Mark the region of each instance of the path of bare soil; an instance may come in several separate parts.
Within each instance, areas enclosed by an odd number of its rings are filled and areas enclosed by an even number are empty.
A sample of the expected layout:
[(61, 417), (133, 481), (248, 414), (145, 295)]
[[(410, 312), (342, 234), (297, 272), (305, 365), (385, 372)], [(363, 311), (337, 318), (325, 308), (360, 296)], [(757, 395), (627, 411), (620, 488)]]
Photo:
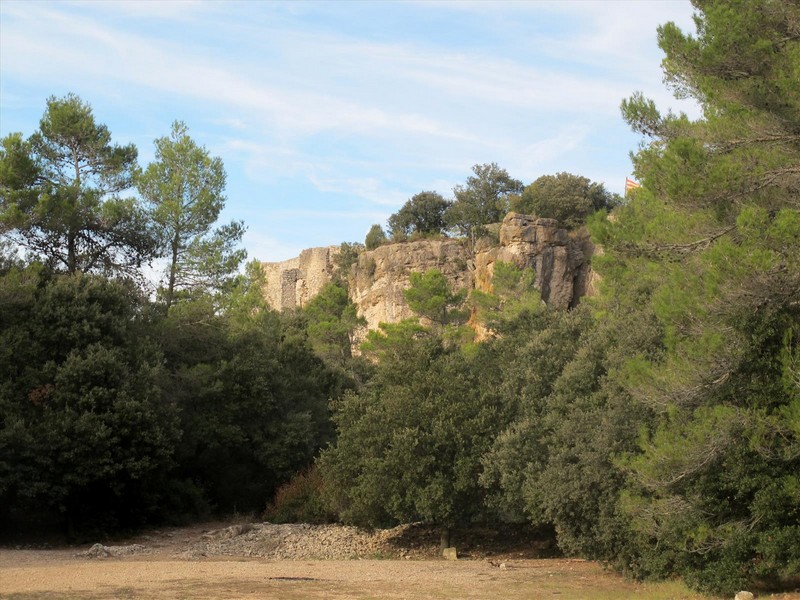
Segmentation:
[[(680, 582), (645, 585), (627, 581), (592, 562), (570, 559), (532, 559), (535, 545), (518, 543), (506, 533), (501, 541), (489, 531), (462, 538), (467, 557), (454, 562), (436, 558), (436, 532), (412, 526), (370, 533), (341, 526), (280, 525), (244, 523), (162, 530), (113, 543), (54, 549), (0, 548), (0, 598), (19, 600), (164, 598), (169, 600), (186, 598), (213, 599), (253, 598), (290, 600), (311, 599), (497, 599), (519, 600), (533, 598), (578, 599), (601, 599), (641, 598), (654, 599), (703, 598), (688, 592)], [(800, 600), (800, 594), (782, 594), (772, 598)]]

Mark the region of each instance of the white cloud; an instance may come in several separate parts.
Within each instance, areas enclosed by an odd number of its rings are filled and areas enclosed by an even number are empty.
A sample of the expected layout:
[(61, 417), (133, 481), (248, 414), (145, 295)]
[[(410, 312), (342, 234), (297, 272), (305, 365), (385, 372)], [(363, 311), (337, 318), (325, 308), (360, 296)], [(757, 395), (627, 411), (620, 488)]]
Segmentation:
[(400, 206), (408, 198), (402, 190), (393, 189), (385, 184), (383, 180), (377, 177), (340, 177), (329, 175), (312, 174), (308, 177), (320, 192), (330, 192), (350, 194), (355, 197), (365, 200), (373, 204), (391, 207)]
[[(459, 116), (474, 101), (495, 107), (518, 107), (531, 112), (547, 111), (616, 114), (620, 99), (632, 91), (630, 81), (638, 81), (634, 68), (630, 79), (579, 76), (553, 69), (532, 68), (512, 60), (438, 51), (432, 48), (354, 41), (347, 38), (315, 37), (302, 33), (282, 33), (292, 43), (299, 41), (296, 61), (318, 56), (341, 69), (347, 66), (345, 90), (323, 72), (320, 84), (291, 87), (292, 81), (249, 59), (233, 62), (212, 56), (205, 48), (183, 46), (110, 28), (98, 20), (35, 5), (32, 10), (11, 12), (23, 27), (4, 33), (4, 46), (13, 50), (13, 58), (4, 61), (4, 67), (18, 72), (36, 69), (56, 78), (77, 66), (103, 84), (115, 81), (229, 106), (233, 123), (254, 122), (290, 137), (307, 136), (330, 130), (382, 137), (421, 135), (472, 143), (479, 141)], [(550, 42), (558, 54), (607, 60), (609, 56), (623, 58), (624, 39), (634, 30), (625, 19), (611, 18), (600, 34)], [(370, 91), (370, 85), (391, 81), (392, 87), (418, 91), (390, 109), (385, 93)], [(438, 110), (425, 101), (434, 93)], [(600, 15), (592, 2), (585, 9)], [(627, 59), (636, 61), (636, 53), (628, 51)], [(453, 111), (441, 110), (449, 104)]]
[(569, 126), (559, 132), (553, 137), (528, 144), (522, 147), (519, 153), (508, 165), (508, 172), (528, 175), (538, 173), (543, 173), (550, 170), (549, 166), (581, 145), (586, 139), (588, 132), (585, 127)]
[(111, 14), (135, 18), (162, 19), (184, 21), (191, 16), (204, 12), (211, 3), (198, 0), (149, 0), (145, 2), (138, 0), (88, 0), (69, 2), (68, 4), (78, 7), (83, 7), (94, 10), (99, 10)]
[(259, 116), (261, 121), (286, 133), (309, 135), (327, 130), (342, 130), (350, 133), (401, 132), (406, 135), (414, 133), (456, 139), (467, 139), (469, 135), (426, 116), (402, 111), (390, 112), (374, 105), (366, 105), (352, 97), (334, 97), (322, 91), (295, 91), (254, 77), (249, 64), (226, 63), (210, 56), (197, 55), (198, 48), (183, 48), (172, 43), (130, 34), (106, 27), (98, 21), (33, 5), (33, 9), (23, 17), (18, 11), (13, 16), (23, 20), (20, 27), (4, 34), (3, 45), (13, 57), (4, 61), (4, 67), (18, 73), (35, 70), (41, 75), (66, 78), (77, 64), (83, 72), (106, 84), (111, 81), (153, 88), (161, 92), (184, 95), (200, 100), (223, 103), (236, 110)]
[[(391, 5), (452, 14), (474, 14), (487, 38), (496, 36), (497, 44), (448, 43), (437, 36), (362, 35), (354, 28), (312, 27), (329, 8), (313, 3), (285, 3), (139, 2), (29, 3), (0, 1), (0, 62), (3, 84), (0, 98), (5, 117), (20, 113), (29, 99), (6, 81), (47, 85), (51, 94), (75, 90), (94, 104), (99, 97), (109, 105), (122, 106), (140, 121), (123, 125), (132, 130), (143, 160), (151, 156), (152, 139), (166, 133), (160, 129), (177, 115), (240, 177), (237, 214), (273, 213), (290, 204), (299, 218), (306, 198), (289, 198), (299, 190), (314, 195), (314, 207), (349, 197), (352, 219), (378, 223), (420, 189), (434, 189), (449, 197), (453, 185), (464, 181), (472, 164), (496, 161), (515, 177), (528, 178), (582, 164), (591, 151), (620, 154), (619, 171), (627, 170), (627, 151), (618, 140), (630, 140), (617, 110), (621, 99), (640, 89), (662, 106), (680, 106), (662, 86), (655, 43), (655, 24), (674, 19), (685, 27), (691, 10), (687, 2), (450, 2)], [(282, 220), (281, 230), (266, 218), (245, 237), (252, 256), (295, 255), (298, 248), (286, 242), (289, 226)], [(534, 25), (546, 17), (570, 24), (556, 35)], [(179, 113), (164, 119), (162, 104)], [(612, 171), (605, 161), (597, 172)], [(319, 218), (344, 218), (329, 212)]]

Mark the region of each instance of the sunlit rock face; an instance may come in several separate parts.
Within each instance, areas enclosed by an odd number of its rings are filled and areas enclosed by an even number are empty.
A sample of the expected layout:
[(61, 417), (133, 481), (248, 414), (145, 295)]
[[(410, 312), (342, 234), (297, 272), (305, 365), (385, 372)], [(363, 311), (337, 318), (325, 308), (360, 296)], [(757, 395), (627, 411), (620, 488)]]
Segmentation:
[[(553, 307), (563, 309), (575, 306), (581, 297), (591, 292), (594, 280), (588, 261), (594, 249), (585, 231), (569, 231), (559, 227), (558, 221), (510, 212), (496, 231), (499, 241), (482, 240), (474, 252), (462, 241), (451, 239), (422, 240), (383, 245), (373, 250), (362, 252), (348, 274), (343, 274), (348, 281), (350, 297), (367, 323), (367, 329), (376, 329), (381, 322), (394, 323), (414, 316), (403, 296), (403, 291), (409, 287), (410, 274), (436, 268), (442, 272), (454, 289), (491, 291), (494, 266), (499, 261), (512, 263), (523, 268), (533, 268), (536, 274), (535, 285), (541, 292), (543, 301)], [(333, 279), (337, 269), (334, 260), (338, 246), (306, 249), (296, 258), (278, 263), (262, 263), (266, 281), (264, 291), (266, 299), (273, 308), (282, 310), (302, 307)]]
[(357, 264), (353, 266), (349, 279), (350, 297), (358, 308), (359, 314), (367, 320), (367, 329), (376, 329), (381, 322), (394, 323), (414, 316), (403, 296), (403, 291), (408, 288), (411, 273), (437, 269), (445, 276), (454, 290), (472, 289), (474, 267), (469, 250), (458, 240), (444, 239), (440, 240), (425, 240), (385, 245), (361, 254)]
[(486, 292), (491, 292), (494, 266), (498, 261), (512, 263), (522, 268), (531, 268), (536, 272), (535, 285), (541, 292), (543, 301), (550, 306), (563, 309), (575, 306), (581, 297), (586, 295), (592, 277), (587, 259), (592, 255), (593, 247), (585, 231), (569, 231), (560, 227), (556, 220), (509, 212), (499, 229), (499, 245), (475, 253), (475, 287)]

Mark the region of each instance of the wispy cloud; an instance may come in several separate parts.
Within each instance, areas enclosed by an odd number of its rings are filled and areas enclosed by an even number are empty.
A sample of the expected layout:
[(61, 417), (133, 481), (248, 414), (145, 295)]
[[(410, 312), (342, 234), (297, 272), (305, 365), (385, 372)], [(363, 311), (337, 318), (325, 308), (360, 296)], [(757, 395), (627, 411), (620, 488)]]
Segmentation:
[[(106, 85), (110, 82), (123, 82), (128, 85), (143, 86), (162, 93), (179, 94), (197, 100), (222, 103), (237, 113), (257, 115), (260, 123), (294, 135), (309, 135), (328, 130), (343, 130), (351, 133), (402, 132), (407, 135), (412, 133), (456, 139), (468, 139), (467, 134), (424, 115), (400, 111), (387, 111), (378, 106), (328, 94), (321, 90), (297, 91), (253, 77), (260, 69), (249, 70), (248, 66), (223, 62), (197, 48), (186, 49), (173, 43), (125, 32), (92, 19), (40, 6), (34, 4), (19, 28), (4, 34), (3, 46), (16, 56), (7, 62), (7, 68), (20, 72), (33, 69), (52, 78), (67, 77), (73, 65), (81, 65), (85, 75), (91, 75)], [(23, 18), (19, 10), (13, 16)]]
[(304, 248), (303, 244), (288, 244), (273, 237), (249, 230), (244, 235), (244, 241), (248, 251), (248, 260), (256, 259), (273, 262), (283, 261), (298, 255)]
[[(333, 4), (310, 2), (30, 2), (0, 1), (0, 85), (1, 131), (34, 129), (47, 95), (75, 91), (105, 108), (101, 120), (139, 145), (142, 161), (152, 158), (152, 139), (166, 134), (172, 119), (186, 120), (192, 134), (214, 154), (222, 156), (229, 171), (229, 210), (246, 215), (251, 228), (245, 238), (253, 256), (260, 252), (278, 253), (330, 239), (327, 231), (288, 224), (289, 213), (338, 220), (342, 239), (352, 239), (424, 188), (448, 195), (476, 163), (496, 161), (516, 177), (531, 180), (545, 172), (570, 169), (614, 177), (629, 170), (627, 152), (636, 143), (619, 116), (619, 102), (639, 89), (662, 105), (679, 106), (662, 86), (655, 43), (655, 24), (671, 19), (690, 26), (691, 7), (684, 1), (461, 2)], [(352, 223), (324, 208), (337, 205)], [(28, 107), (39, 101), (38, 115)]]

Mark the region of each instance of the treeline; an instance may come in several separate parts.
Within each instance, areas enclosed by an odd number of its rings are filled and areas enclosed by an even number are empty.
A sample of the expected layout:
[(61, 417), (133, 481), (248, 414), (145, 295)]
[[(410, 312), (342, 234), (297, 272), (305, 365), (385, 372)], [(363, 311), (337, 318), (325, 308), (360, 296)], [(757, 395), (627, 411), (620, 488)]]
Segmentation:
[(320, 449), (334, 438), (328, 401), (356, 384), (354, 378), (334, 363), (326, 364), (311, 345), (324, 336), (313, 331), (314, 316), (275, 313), (263, 302), (260, 266), (253, 262), (241, 273), (245, 252), (239, 245), (243, 223), (216, 224), (225, 202), (223, 164), (190, 138), (185, 124), (175, 123), (169, 136), (156, 140), (155, 161), (143, 169), (138, 166), (136, 147), (113, 145), (108, 128), (96, 122), (90, 106), (74, 95), (49, 99), (38, 130), (27, 139), (16, 133), (3, 138), (0, 150), (0, 255), (0, 524), (4, 531), (61, 528), (73, 538), (149, 523), (195, 519), (218, 513), (261, 512), (277, 486), (310, 464)]
[(69, 536), (82, 536), (153, 523), (195, 519), (217, 513), (260, 511), (276, 487), (310, 462), (322, 444), (332, 438), (327, 401), (348, 384), (345, 378), (326, 366), (313, 352), (301, 325), (268, 310), (247, 285), (231, 292), (223, 311), (207, 298), (181, 302), (165, 315), (130, 283), (87, 274), (51, 274), (39, 265), (8, 271), (0, 280), (0, 338), (2, 342), (0, 405), (4, 421), (0, 433), (0, 493), (4, 528), (65, 527)]
[(454, 186), (452, 199), (447, 199), (436, 191), (422, 191), (408, 200), (397, 213), (392, 214), (387, 220), (388, 234), (380, 224), (374, 224), (366, 235), (365, 247), (370, 250), (386, 243), (449, 235), (465, 239), (474, 247), (475, 241), (488, 233), (486, 226), (500, 222), (509, 211), (556, 219), (565, 227), (574, 228), (584, 224), (590, 215), (600, 210), (610, 210), (622, 203), (619, 195), (608, 192), (602, 184), (591, 181), (585, 177), (564, 172), (540, 177), (526, 186), (495, 163), (472, 166), (473, 175), (467, 178), (466, 184)]

